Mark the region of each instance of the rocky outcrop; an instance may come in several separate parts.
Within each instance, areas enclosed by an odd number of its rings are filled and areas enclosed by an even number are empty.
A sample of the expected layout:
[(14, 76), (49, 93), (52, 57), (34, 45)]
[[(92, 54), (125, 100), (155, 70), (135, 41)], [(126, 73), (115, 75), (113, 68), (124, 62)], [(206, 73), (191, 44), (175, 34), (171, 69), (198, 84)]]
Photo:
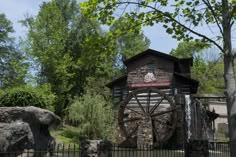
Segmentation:
[(16, 151), (20, 150), (29, 149), (33, 148), (34, 140), (33, 142), (33, 137), (32, 133), (28, 124), (23, 122), (15, 122), (11, 123), (0, 123), (0, 135), (1, 133), (0, 142), (0, 150), (1, 152), (12, 151)]
[(53, 144), (54, 140), (50, 133), (48, 129), (52, 126), (56, 126), (60, 124), (60, 118), (53, 113), (47, 110), (31, 106), (29, 107), (0, 107), (0, 151), (2, 152), (18, 151), (22, 151), (26, 149), (35, 151), (40, 150), (49, 150), (49, 144)]

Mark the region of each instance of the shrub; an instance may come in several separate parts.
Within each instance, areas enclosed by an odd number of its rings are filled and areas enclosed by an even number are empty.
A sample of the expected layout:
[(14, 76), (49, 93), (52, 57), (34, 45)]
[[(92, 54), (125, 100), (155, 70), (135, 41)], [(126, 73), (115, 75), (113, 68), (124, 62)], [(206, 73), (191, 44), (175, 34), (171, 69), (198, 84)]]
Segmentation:
[(22, 91), (18, 91), (18, 92), (11, 93), (7, 93), (0, 98), (0, 105), (3, 106), (9, 106), (7, 107), (16, 106), (34, 106), (38, 107), (45, 108), (46, 106), (45, 102), (42, 100), (35, 94), (31, 92)]
[(94, 95), (88, 92), (86, 94), (81, 97), (77, 98), (68, 109), (69, 114), (69, 118), (74, 120), (78, 120), (80, 124), (79, 126), (80, 130), (79, 133), (81, 138), (98, 139), (98, 138), (105, 139), (109, 139), (113, 128), (113, 121), (114, 117), (110, 102), (105, 101), (105, 99), (100, 95)]
[(42, 86), (37, 87), (27, 86), (23, 86), (14, 88), (6, 89), (0, 91), (0, 105), (1, 107), (6, 106), (6, 107), (19, 106), (33, 106), (48, 109), (52, 111), (54, 110), (54, 105), (56, 97), (50, 90), (50, 88), (48, 85), (44, 85)]

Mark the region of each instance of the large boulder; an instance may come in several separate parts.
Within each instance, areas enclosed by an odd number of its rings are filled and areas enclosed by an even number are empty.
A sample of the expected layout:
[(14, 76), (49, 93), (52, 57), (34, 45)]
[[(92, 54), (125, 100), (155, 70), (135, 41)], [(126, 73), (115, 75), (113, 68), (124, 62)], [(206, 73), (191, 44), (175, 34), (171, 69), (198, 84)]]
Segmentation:
[(48, 129), (52, 126), (56, 126), (60, 124), (60, 118), (53, 113), (47, 110), (31, 106), (29, 107), (0, 107), (0, 151), (4, 152), (9, 151), (7, 152), (14, 151), (22, 151), (26, 149), (33, 149), (34, 151), (43, 150), (48, 150), (49, 144), (54, 143), (54, 138), (50, 134)]
[(34, 144), (33, 137), (32, 133), (28, 124), (29, 123), (21, 122), (15, 122), (11, 123), (0, 123), (0, 135), (1, 133), (0, 142), (0, 152), (15, 151), (22, 151), (25, 149), (32, 149)]

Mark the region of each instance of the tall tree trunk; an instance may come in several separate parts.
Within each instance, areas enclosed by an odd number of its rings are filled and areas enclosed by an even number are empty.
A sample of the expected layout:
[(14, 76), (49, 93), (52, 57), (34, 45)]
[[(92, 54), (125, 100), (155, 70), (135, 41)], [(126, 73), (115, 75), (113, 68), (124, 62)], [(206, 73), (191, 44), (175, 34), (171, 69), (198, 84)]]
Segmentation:
[(227, 106), (228, 120), (229, 129), (230, 147), (231, 157), (236, 157), (236, 101), (235, 97), (236, 93), (236, 85), (234, 71), (234, 59), (232, 51), (231, 32), (231, 22), (230, 15), (229, 11), (228, 0), (222, 0), (222, 15), (223, 19), (222, 23), (223, 29), (223, 39), (224, 59), (224, 74), (225, 90), (225, 94)]
[(236, 104), (235, 93), (236, 89), (234, 73), (233, 59), (233, 55), (231, 54), (225, 54), (224, 57), (224, 72), (225, 90), (225, 94), (227, 106), (228, 120), (229, 129), (229, 133), (231, 152), (231, 157), (236, 157), (236, 117)]

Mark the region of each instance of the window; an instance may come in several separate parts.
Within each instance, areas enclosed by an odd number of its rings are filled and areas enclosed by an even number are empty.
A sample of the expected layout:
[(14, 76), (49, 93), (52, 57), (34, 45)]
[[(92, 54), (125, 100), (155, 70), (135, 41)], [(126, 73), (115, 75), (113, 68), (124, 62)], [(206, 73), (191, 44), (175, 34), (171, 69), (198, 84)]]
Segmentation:
[(148, 65), (147, 63), (147, 69), (149, 73), (153, 73), (154, 71), (154, 64), (153, 63), (149, 63)]
[(154, 72), (155, 68), (154, 70), (154, 64), (152, 63), (150, 63), (146, 65), (147, 67), (147, 72), (145, 76), (144, 77), (144, 82), (147, 83), (156, 81), (155, 70)]

